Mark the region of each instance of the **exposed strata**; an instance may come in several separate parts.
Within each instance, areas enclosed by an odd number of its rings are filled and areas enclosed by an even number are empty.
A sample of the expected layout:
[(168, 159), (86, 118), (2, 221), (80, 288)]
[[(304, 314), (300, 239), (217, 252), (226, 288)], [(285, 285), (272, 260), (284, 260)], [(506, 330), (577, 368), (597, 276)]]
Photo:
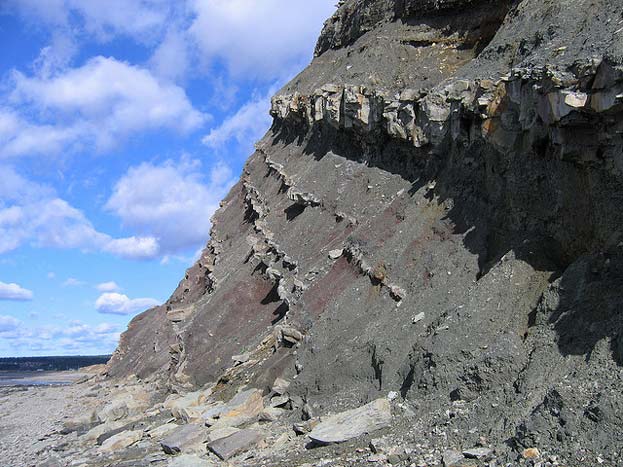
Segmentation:
[[(319, 415), (356, 408), (392, 393), (394, 419), (371, 453), (352, 454), (364, 441), (345, 447), (305, 452), (303, 438), (286, 441), (287, 450), (312, 461), (327, 452), (336, 453), (335, 464), (357, 465), (373, 460), (401, 465), (461, 465), (583, 465), (587, 463), (620, 464), (622, 399), (619, 394), (623, 356), (622, 288), (623, 282), (623, 140), (622, 4), (602, 1), (362, 1), (344, 1), (321, 35), (313, 63), (273, 98), (274, 124), (246, 165), (240, 182), (234, 187), (215, 216), (209, 246), (166, 305), (137, 316), (124, 336), (108, 372), (115, 377), (135, 374), (169, 391), (187, 392), (206, 385), (216, 389), (207, 404), (230, 401), (243, 384), (261, 390), (266, 409), (239, 427), (262, 420), (276, 437), (310, 433)], [(272, 408), (272, 386), (278, 377), (291, 382), (286, 403), (278, 395)], [(175, 423), (197, 423), (198, 411), (185, 411)], [(293, 459), (283, 452), (282, 465), (292, 465)], [(257, 438), (250, 432), (240, 443)]]

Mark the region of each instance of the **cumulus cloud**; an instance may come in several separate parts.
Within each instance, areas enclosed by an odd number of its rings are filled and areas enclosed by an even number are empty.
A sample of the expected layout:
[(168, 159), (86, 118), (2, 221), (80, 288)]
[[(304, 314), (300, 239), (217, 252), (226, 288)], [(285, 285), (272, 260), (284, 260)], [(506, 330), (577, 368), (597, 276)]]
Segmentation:
[(269, 128), (271, 123), (271, 119), (269, 115), (270, 103), (270, 98), (267, 96), (252, 100), (244, 105), (232, 116), (228, 118), (217, 127), (212, 129), (202, 140), (204, 144), (214, 149), (221, 148), (234, 139), (238, 144), (246, 147), (251, 145), (260, 138)]
[[(84, 65), (51, 77), (37, 76), (29, 77), (20, 72), (13, 71), (13, 89), (9, 98), (12, 108), (0, 108), (0, 157), (58, 152), (68, 146), (94, 144), (98, 150), (109, 149), (117, 140), (132, 133), (161, 128), (168, 128), (184, 133), (200, 128), (208, 117), (194, 108), (182, 87), (160, 82), (148, 70), (117, 60), (100, 56), (91, 59)], [(35, 122), (28, 121), (19, 115), (16, 108), (21, 108), (38, 117)]]
[(128, 315), (151, 308), (160, 304), (157, 300), (150, 298), (146, 298), (130, 299), (127, 295), (116, 293), (104, 293), (96, 300), (95, 304), (97, 312), (105, 314)]
[(65, 287), (77, 287), (85, 285), (85, 282), (77, 279), (75, 278), (69, 278), (63, 282), (62, 286)]
[(78, 144), (91, 130), (82, 122), (76, 122), (72, 125), (64, 126), (56, 123), (51, 124), (31, 122), (26, 120), (13, 109), (5, 107), (0, 107), (0, 156), (4, 158), (25, 155), (36, 155), (60, 153), (65, 147)]
[(161, 253), (173, 253), (190, 248), (195, 248), (207, 240), (210, 228), (210, 218), (233, 183), (233, 175), (228, 166), (222, 163), (218, 164), (211, 169), (208, 179), (204, 180), (199, 161), (183, 158), (176, 163), (170, 160), (160, 164), (144, 163), (132, 168), (118, 181), (110, 198), (106, 204), (106, 208), (121, 218), (124, 225), (146, 236), (158, 238)]
[(120, 334), (118, 325), (104, 322), (96, 325), (88, 325), (76, 320), (63, 325), (27, 326), (20, 321), (10, 316), (0, 316), (0, 353), (7, 355), (32, 355), (36, 353), (47, 353), (52, 352), (57, 355), (66, 353), (95, 354), (104, 354), (111, 353), (115, 348), (118, 342)]
[(114, 238), (107, 234), (97, 231), (83, 213), (58, 197), (51, 188), (30, 181), (20, 176), (10, 167), (0, 166), (0, 178), (3, 182), (0, 186), (0, 253), (11, 251), (26, 243), (39, 247), (49, 247), (107, 252), (121, 257), (133, 259), (143, 259), (156, 257), (159, 252), (158, 242), (152, 237)]
[(186, 74), (190, 65), (190, 56), (191, 52), (187, 38), (183, 31), (172, 28), (167, 33), (160, 45), (157, 47), (150, 60), (150, 64), (152, 69), (157, 76), (173, 81), (183, 78)]
[(33, 292), (24, 288), (17, 284), (13, 283), (8, 283), (0, 282), (0, 300), (23, 301), (27, 301), (32, 300), (33, 296)]
[(79, 34), (86, 33), (90, 34), (100, 41), (107, 41), (118, 35), (130, 36), (142, 42), (146, 41), (159, 34), (169, 18), (175, 3), (165, 0), (44, 0), (4, 0), (0, 10), (8, 13), (17, 12), (29, 21), (36, 20), (44, 22), (58, 30), (65, 30), (69, 33)]
[(120, 288), (116, 282), (112, 281), (107, 282), (101, 283), (96, 286), (96, 289), (101, 292), (116, 292), (120, 290)]
[(324, 21), (335, 9), (334, 0), (230, 0), (226, 1), (212, 0), (194, 0), (190, 3), (194, 18), (188, 32), (197, 44), (204, 59), (209, 61), (218, 60), (224, 62), (232, 74), (237, 77), (273, 79), (290, 73), (293, 67), (299, 68), (302, 63), (311, 59), (314, 44)]
[(0, 337), (4, 333), (13, 331), (19, 327), (21, 323), (19, 320), (11, 316), (0, 315)]

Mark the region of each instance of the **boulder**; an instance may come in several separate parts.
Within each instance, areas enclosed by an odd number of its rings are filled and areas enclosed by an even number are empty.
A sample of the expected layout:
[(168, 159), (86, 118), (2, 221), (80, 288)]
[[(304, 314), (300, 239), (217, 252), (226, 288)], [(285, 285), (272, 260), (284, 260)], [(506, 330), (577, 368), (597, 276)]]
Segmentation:
[(96, 441), (99, 438), (107, 433), (117, 430), (127, 424), (127, 420), (121, 420), (119, 421), (109, 422), (98, 425), (93, 428), (83, 435), (82, 437), (85, 441), (92, 442)]
[(465, 458), (461, 452), (454, 450), (447, 450), (443, 453), (443, 457), (442, 459), (444, 467), (455, 467), (461, 464), (465, 459)]
[(181, 455), (173, 458), (169, 460), (168, 467), (213, 467), (217, 465), (212, 462), (199, 457), (195, 455)]
[(238, 428), (232, 427), (223, 427), (225, 428), (220, 428), (210, 431), (207, 438), (207, 442), (212, 442), (222, 438), (228, 437), (229, 436), (240, 431)]
[(281, 378), (276, 378), (271, 389), (276, 394), (281, 395), (285, 394), (290, 386), (290, 382)]
[(207, 437), (207, 432), (205, 428), (198, 424), (189, 424), (187, 425), (183, 425), (171, 431), (160, 443), (161, 446), (166, 454), (176, 454), (182, 452), (196, 452), (203, 451), (203, 444)]
[(147, 389), (140, 387), (131, 387), (114, 396), (102, 409), (97, 412), (98, 419), (103, 422), (109, 422), (118, 420), (143, 413), (150, 408), (150, 402), (151, 394)]
[(281, 408), (275, 407), (267, 407), (260, 413), (259, 418), (260, 421), (270, 422), (275, 421), (282, 417), (287, 411), (287, 410)]
[(160, 439), (179, 427), (179, 425), (172, 423), (168, 423), (161, 425), (152, 429), (148, 431), (148, 436), (154, 439)]
[(225, 461), (233, 457), (254, 447), (264, 439), (264, 435), (257, 430), (249, 429), (241, 430), (229, 436), (208, 443), (208, 448), (221, 459)]
[(493, 453), (492, 449), (487, 448), (483, 447), (477, 447), (479, 448), (475, 448), (463, 451), (463, 455), (468, 458), (477, 459), (484, 458), (489, 456)]
[(182, 396), (180, 395), (172, 395), (167, 398), (164, 403), (164, 408), (170, 410), (173, 417), (180, 419), (182, 418), (182, 413), (183, 409), (199, 406), (199, 399), (203, 396), (203, 391), (196, 391)]
[(336, 250), (331, 250), (329, 253), (329, 258), (335, 260), (339, 258), (343, 255), (343, 249), (334, 249)]
[(88, 430), (95, 425), (99, 423), (99, 419), (95, 411), (92, 410), (80, 416), (63, 421), (63, 428), (61, 432), (64, 434), (68, 434), (75, 431), (84, 431)]
[(389, 426), (392, 420), (390, 403), (386, 398), (382, 398), (361, 407), (343, 412), (323, 419), (308, 435), (315, 443), (324, 444), (341, 443), (360, 436)]
[(113, 453), (127, 448), (134, 444), (142, 439), (143, 432), (140, 429), (135, 431), (127, 431), (119, 433), (109, 438), (98, 448), (98, 452), (103, 453)]
[(286, 405), (290, 400), (288, 396), (275, 396), (277, 397), (273, 397), (270, 401), (270, 406), (273, 407), (282, 407)]
[[(235, 396), (226, 404), (218, 407), (214, 410), (210, 410), (203, 414), (203, 418), (207, 424), (220, 428), (227, 426), (231, 426), (235, 427), (256, 419), (264, 408), (264, 404), (262, 396), (262, 391), (255, 389), (250, 389), (239, 393)], [(219, 420), (212, 420), (217, 417)]]

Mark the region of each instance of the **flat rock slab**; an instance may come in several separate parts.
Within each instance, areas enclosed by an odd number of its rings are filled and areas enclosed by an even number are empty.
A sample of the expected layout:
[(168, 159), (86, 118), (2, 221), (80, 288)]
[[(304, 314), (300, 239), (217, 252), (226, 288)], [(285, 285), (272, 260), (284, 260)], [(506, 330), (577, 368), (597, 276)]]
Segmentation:
[(99, 447), (98, 451), (104, 453), (113, 453), (124, 449), (134, 444), (142, 439), (143, 433), (141, 429), (136, 431), (127, 431), (119, 433), (109, 438)]
[(214, 467), (216, 464), (208, 460), (199, 457), (194, 455), (180, 455), (170, 460), (167, 467)]
[(193, 449), (202, 444), (206, 440), (207, 434), (205, 427), (198, 424), (189, 424), (187, 425), (183, 425), (171, 431), (160, 443), (164, 451), (168, 454), (174, 454)]
[(481, 448), (483, 447), (479, 448), (475, 448), (463, 451), (463, 455), (468, 458), (474, 459), (478, 459), (486, 457), (492, 454), (493, 453), (492, 449), (486, 448)]
[(308, 436), (316, 443), (324, 444), (341, 443), (360, 436), (386, 427), (390, 425), (392, 420), (390, 402), (384, 398), (377, 400), (359, 408), (347, 411), (328, 417), (316, 426)]
[(221, 438), (211, 442), (207, 445), (209, 449), (221, 459), (225, 461), (236, 455), (251, 449), (264, 439), (264, 435), (257, 430), (249, 429), (244, 429), (224, 438)]
[(216, 429), (209, 432), (207, 440), (208, 442), (212, 442), (222, 438), (228, 437), (229, 436), (240, 431), (238, 428), (232, 427), (223, 427), (225, 428)]
[[(236, 427), (257, 418), (264, 408), (262, 391), (257, 389), (251, 389), (239, 393), (235, 396), (225, 405), (212, 408), (203, 414), (203, 418), (207, 424), (219, 428), (230, 426)], [(218, 420), (213, 419), (218, 416)]]

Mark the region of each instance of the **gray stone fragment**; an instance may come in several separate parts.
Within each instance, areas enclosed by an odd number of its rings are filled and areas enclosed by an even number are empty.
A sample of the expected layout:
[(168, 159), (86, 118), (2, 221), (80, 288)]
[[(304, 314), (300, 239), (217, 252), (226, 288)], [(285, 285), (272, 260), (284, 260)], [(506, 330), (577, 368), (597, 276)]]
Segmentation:
[(183, 425), (173, 431), (165, 438), (160, 443), (165, 453), (174, 454), (189, 450), (195, 450), (201, 446), (206, 439), (207, 435), (205, 427), (198, 424), (189, 424), (187, 425)]
[(422, 312), (414, 316), (412, 320), (413, 324), (417, 323), (421, 321), (425, 318), (425, 314), (426, 313)]
[(274, 382), (272, 387), (272, 391), (277, 394), (281, 395), (285, 394), (290, 386), (290, 382), (281, 378), (277, 378)]
[(392, 420), (390, 403), (386, 398), (382, 398), (359, 408), (340, 413), (326, 418), (312, 430), (309, 436), (313, 441), (322, 444), (340, 443), (380, 429), (389, 426)]
[(272, 398), (270, 402), (270, 406), (275, 408), (277, 407), (281, 407), (287, 404), (290, 400), (288, 396), (277, 396)]
[(329, 257), (334, 260), (339, 258), (341, 257), (343, 253), (343, 249), (334, 249), (336, 250), (331, 250), (329, 253)]
[(221, 438), (211, 442), (207, 445), (209, 449), (221, 459), (225, 461), (235, 456), (252, 448), (264, 439), (263, 434), (256, 430), (250, 429), (244, 429), (224, 438)]
[(208, 460), (199, 457), (195, 455), (181, 455), (169, 460), (168, 467), (211, 467), (217, 465), (212, 462)]
[(143, 433), (140, 429), (136, 431), (127, 431), (119, 433), (107, 439), (97, 450), (101, 453), (114, 453), (123, 450), (139, 441), (142, 437)]
[(462, 453), (454, 450), (446, 450), (443, 454), (442, 459), (444, 467), (452, 467), (457, 465), (465, 459)]
[(491, 455), (493, 451), (488, 448), (481, 447), (477, 448), (473, 448), (468, 450), (463, 451), (463, 455), (468, 458), (477, 459), (483, 458), (488, 456)]

